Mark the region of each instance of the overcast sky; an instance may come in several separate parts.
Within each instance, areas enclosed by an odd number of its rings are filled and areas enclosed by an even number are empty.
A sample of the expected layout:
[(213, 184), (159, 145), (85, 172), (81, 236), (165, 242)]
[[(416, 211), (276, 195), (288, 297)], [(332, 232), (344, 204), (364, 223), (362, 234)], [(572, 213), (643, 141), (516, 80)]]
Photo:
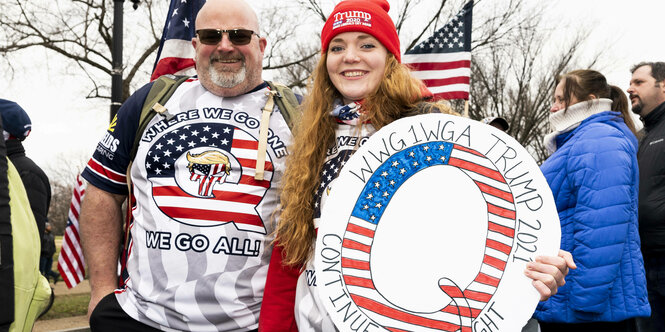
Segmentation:
[[(77, 162), (87, 160), (108, 125), (108, 101), (85, 99), (86, 87), (79, 82), (72, 81), (71, 76), (63, 74), (62, 59), (54, 54), (35, 48), (21, 53), (21, 63), (15, 63), (17, 70), (11, 82), (0, 82), (0, 98), (14, 100), (27, 110), (33, 122), (33, 131), (24, 143), (28, 155), (45, 169), (57, 168), (64, 158)], [(546, 23), (554, 25), (564, 21), (565, 25), (557, 30), (551, 41), (553, 47), (573, 36), (580, 27), (593, 27), (593, 33), (582, 51), (589, 56), (602, 51), (605, 59), (598, 68), (607, 76), (609, 81), (625, 90), (630, 78), (629, 67), (642, 60), (665, 61), (665, 44), (662, 40), (663, 18), (665, 11), (665, 2), (661, 0), (604, 1), (598, 0), (527, 0), (531, 5), (548, 6), (545, 15)], [(483, 0), (481, 4), (504, 0)], [(126, 2), (125, 11), (130, 10), (130, 5)]]

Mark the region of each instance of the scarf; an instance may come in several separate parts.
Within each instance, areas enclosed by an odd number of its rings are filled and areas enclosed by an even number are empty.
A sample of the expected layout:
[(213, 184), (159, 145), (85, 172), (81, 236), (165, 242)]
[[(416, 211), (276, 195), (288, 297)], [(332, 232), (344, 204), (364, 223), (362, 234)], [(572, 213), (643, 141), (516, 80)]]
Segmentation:
[(330, 113), (331, 116), (335, 117), (339, 123), (343, 123), (351, 125), (355, 125), (359, 124), (359, 119), (362, 112), (362, 101), (356, 101), (346, 105), (342, 105), (341, 101), (337, 100), (334, 105), (336, 105)]
[(558, 111), (549, 115), (549, 122), (554, 131), (546, 135), (544, 139), (545, 146), (550, 153), (555, 152), (557, 148), (556, 143), (556, 137), (563, 133), (568, 132), (578, 127), (580, 123), (592, 115), (611, 110), (612, 100), (604, 98), (594, 99), (588, 101), (580, 102), (569, 107), (565, 110)]

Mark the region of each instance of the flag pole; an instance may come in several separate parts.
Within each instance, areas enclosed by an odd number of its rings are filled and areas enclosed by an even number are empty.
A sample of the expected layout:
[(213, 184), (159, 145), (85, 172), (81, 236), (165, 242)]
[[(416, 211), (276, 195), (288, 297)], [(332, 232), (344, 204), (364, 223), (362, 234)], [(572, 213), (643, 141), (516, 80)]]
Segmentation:
[(467, 118), (469, 118), (469, 112), (468, 114), (469, 104), (469, 100), (467, 99), (466, 101), (465, 99), (464, 110), (463, 116)]
[(110, 120), (113, 119), (122, 104), (122, 88), (123, 82), (122, 75), (123, 31), (123, 8), (124, 0), (114, 0), (114, 15), (113, 30), (112, 69), (111, 73), (112, 79), (111, 100), (110, 111)]

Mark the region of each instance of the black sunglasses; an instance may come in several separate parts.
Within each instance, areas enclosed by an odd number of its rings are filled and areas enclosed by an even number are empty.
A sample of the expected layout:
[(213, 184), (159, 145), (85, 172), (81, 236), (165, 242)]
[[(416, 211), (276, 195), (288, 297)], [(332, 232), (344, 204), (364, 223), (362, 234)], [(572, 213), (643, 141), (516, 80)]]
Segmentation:
[(201, 29), (196, 31), (197, 36), (198, 34), (198, 38), (203, 44), (210, 45), (217, 45), (222, 39), (224, 33), (228, 33), (229, 39), (233, 45), (246, 45), (250, 43), (253, 34), (257, 35), (257, 37), (261, 37), (258, 34), (251, 30), (243, 29), (231, 29), (227, 30), (213, 29)]

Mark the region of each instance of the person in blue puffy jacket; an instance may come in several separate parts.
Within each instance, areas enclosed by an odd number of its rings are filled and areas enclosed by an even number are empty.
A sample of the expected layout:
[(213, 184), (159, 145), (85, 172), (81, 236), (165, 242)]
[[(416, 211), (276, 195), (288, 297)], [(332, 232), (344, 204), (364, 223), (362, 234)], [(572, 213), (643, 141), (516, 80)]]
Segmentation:
[(561, 224), (561, 249), (571, 252), (577, 266), (566, 278), (566, 284), (550, 299), (539, 304), (534, 316), (539, 320), (542, 331), (635, 331), (635, 317), (650, 316), (643, 261), (638, 230), (638, 188), (639, 174), (636, 156), (637, 144), (634, 125), (629, 113), (627, 98), (618, 87), (609, 85), (601, 73), (591, 70), (575, 70), (561, 77), (556, 87), (549, 118), (554, 131), (545, 137), (545, 145), (554, 153), (540, 166), (554, 195)]

